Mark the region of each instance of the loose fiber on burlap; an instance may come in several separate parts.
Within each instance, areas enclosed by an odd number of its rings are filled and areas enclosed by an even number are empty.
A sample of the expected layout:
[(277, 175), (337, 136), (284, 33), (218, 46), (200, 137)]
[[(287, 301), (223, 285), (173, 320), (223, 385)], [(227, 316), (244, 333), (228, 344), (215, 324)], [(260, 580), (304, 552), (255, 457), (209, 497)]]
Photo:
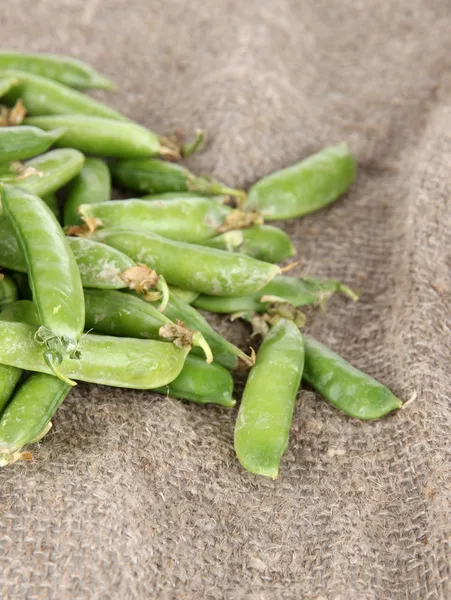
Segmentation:
[[(84, 599), (339, 600), (430, 600), (450, 598), (450, 372), (451, 18), (448, 0), (241, 1), (125, 0), (16, 0), (1, 5), (0, 46), (59, 52), (86, 59), (119, 83), (120, 93), (108, 96), (108, 102), (162, 134), (204, 126), (211, 136), (208, 149), (188, 163), (198, 173), (212, 173), (232, 185), (247, 186), (262, 175), (292, 163), (330, 143), (347, 140), (359, 160), (359, 179), (349, 194), (328, 209), (285, 226), (294, 239), (305, 271), (321, 276), (337, 276), (362, 293), (358, 305), (338, 297), (309, 323), (315, 335), (412, 403), (403, 411), (377, 423), (351, 421), (308, 390), (299, 393), (289, 448), (283, 460), (280, 479), (274, 482), (244, 473), (233, 454), (234, 411), (194, 406), (147, 393), (78, 385), (55, 418), (53, 433), (34, 452), (34, 462), (15, 465), (0, 472), (0, 598), (11, 600)], [(249, 342), (246, 326), (217, 319), (217, 326), (244, 349)]]

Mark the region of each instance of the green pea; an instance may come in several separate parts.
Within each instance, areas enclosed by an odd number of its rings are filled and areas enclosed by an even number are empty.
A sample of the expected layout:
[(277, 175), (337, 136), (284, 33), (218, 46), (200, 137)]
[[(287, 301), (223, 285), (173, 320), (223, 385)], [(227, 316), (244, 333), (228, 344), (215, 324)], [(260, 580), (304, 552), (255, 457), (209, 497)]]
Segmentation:
[(194, 243), (201, 241), (213, 236), (226, 219), (233, 211), (227, 207), (203, 197), (153, 201), (132, 199), (83, 205), (79, 207), (79, 214), (86, 219), (99, 219), (106, 228), (115, 229), (129, 229), (136, 232), (155, 233), (170, 239)]
[(128, 189), (145, 193), (157, 194), (168, 192), (196, 192), (201, 194), (243, 196), (243, 191), (227, 187), (220, 183), (205, 177), (197, 177), (187, 169), (180, 165), (156, 159), (133, 159), (131, 160), (121, 160), (111, 164), (110, 168), (114, 182), (119, 186)]
[(336, 279), (321, 280), (311, 277), (290, 277), (283, 275), (277, 276), (263, 288), (257, 292), (239, 297), (219, 297), (204, 295), (199, 295), (193, 303), (196, 308), (216, 313), (230, 314), (241, 313), (265, 313), (273, 304), (284, 303), (297, 307), (308, 305), (317, 305), (324, 306), (325, 302), (336, 292), (341, 292), (355, 301), (359, 298), (353, 291)]
[(12, 186), (4, 186), (2, 197), (3, 209), (25, 258), (32, 291), (42, 325), (46, 330), (44, 339), (44, 330), (39, 334), (46, 347), (45, 357), (55, 375), (60, 375), (57, 366), (63, 354), (76, 352), (76, 345), (84, 329), (84, 313), (83, 290), (79, 271), (73, 253), (61, 228), (52, 212), (40, 198), (18, 187)]
[(111, 194), (111, 179), (108, 167), (103, 161), (95, 158), (87, 158), (80, 172), (70, 183), (68, 189), (67, 198), (64, 207), (64, 225), (81, 225), (82, 221), (78, 212), (78, 207), (82, 204), (95, 203), (110, 200)]
[(0, 274), (0, 310), (7, 305), (15, 302), (18, 298), (18, 290), (16, 285), (13, 279), (7, 275)]
[(63, 129), (52, 129), (45, 131), (33, 126), (14, 126), (10, 127), (0, 127), (0, 162), (19, 161), (32, 157), (47, 151), (64, 133)]
[(27, 118), (24, 122), (29, 125), (35, 126), (47, 131), (63, 127), (65, 131), (60, 137), (57, 146), (74, 148), (86, 154), (97, 155), (127, 159), (163, 155), (171, 153), (160, 140), (159, 136), (148, 129), (133, 122), (119, 121), (100, 117), (81, 115), (58, 115)]
[(339, 409), (352, 417), (364, 420), (378, 419), (402, 406), (402, 402), (386, 387), (353, 366), (326, 346), (310, 336), (305, 336), (305, 368), (303, 377), (317, 392)]
[(345, 192), (354, 181), (356, 176), (356, 166), (355, 161), (346, 144), (343, 143), (328, 147), (297, 164), (272, 174), (260, 180), (249, 190), (245, 208), (260, 211), (265, 220), (289, 219), (303, 216), (326, 206), (330, 204)]
[(94, 238), (119, 250), (137, 262), (142, 262), (162, 274), (169, 283), (179, 287), (213, 295), (234, 296), (254, 292), (261, 288), (281, 271), (278, 266), (263, 262), (244, 255), (230, 253), (212, 248), (167, 239), (152, 233), (138, 233), (127, 230), (109, 230), (105, 229), (96, 233)]
[(233, 407), (236, 403), (232, 396), (233, 392), (233, 379), (228, 371), (221, 366), (215, 363), (208, 364), (203, 360), (189, 355), (186, 359), (185, 364), (179, 376), (166, 386), (154, 390), (164, 394), (177, 398), (194, 402), (200, 404), (215, 404), (227, 407)]
[(90, 116), (96, 116), (115, 120), (128, 121), (126, 117), (111, 108), (96, 100), (58, 82), (26, 71), (9, 69), (0, 69), (0, 77), (16, 78), (18, 82), (5, 96), (7, 104), (12, 105), (20, 98), (23, 102), (28, 114), (35, 115), (82, 114)]
[(280, 228), (264, 225), (256, 225), (244, 229), (232, 230), (206, 240), (201, 243), (204, 245), (233, 252), (239, 252), (263, 261), (273, 263), (279, 262), (296, 254), (296, 250), (287, 234)]
[(57, 378), (53, 376), (40, 373), (34, 373), (18, 389), (2, 415), (0, 421), (0, 468), (24, 457), (20, 452), (24, 446), (42, 437), (49, 430), (51, 425), (50, 420), (69, 392), (71, 386)]
[[(22, 374), (22, 370), (19, 368), (0, 364), (0, 416), (4, 408), (8, 403), (17, 384)], [(1, 312), (0, 317), (1, 319)]]
[[(79, 340), (79, 350), (82, 357), (78, 360), (72, 360), (65, 356), (58, 368), (64, 377), (88, 382), (117, 387), (140, 389), (153, 389), (166, 385), (178, 376), (182, 368), (189, 349), (176, 347), (173, 343), (151, 340), (143, 340), (86, 334)], [(54, 373), (43, 357), (42, 344), (35, 339), (36, 327), (21, 323), (0, 322), (0, 363), (23, 369), (49, 374)]]
[(1, 78), (0, 76), (0, 98), (9, 92), (14, 85), (16, 85), (17, 81), (15, 78), (11, 77), (6, 77), (2, 76)]
[(8, 172), (4, 172), (0, 174), (0, 183), (7, 183), (11, 185), (16, 185), (38, 196), (44, 196), (58, 190), (77, 175), (81, 170), (85, 160), (83, 154), (76, 150), (72, 149), (56, 149), (48, 152), (25, 162), (17, 172), (15, 162), (9, 167)]
[(58, 56), (47, 53), (36, 53), (4, 50), (0, 52), (0, 69), (17, 69), (23, 71), (32, 73), (57, 81), (70, 87), (86, 89), (97, 89), (114, 90), (116, 87), (114, 83), (99, 73), (92, 67), (83, 61), (63, 56)]
[(176, 296), (186, 303), (191, 304), (199, 295), (198, 293), (190, 290), (186, 290), (175, 286), (169, 286), (170, 293)]
[(251, 370), (245, 387), (237, 419), (234, 440), (237, 457), (245, 469), (253, 473), (273, 478), (278, 476), (280, 460), (287, 447), (296, 397), (300, 384), (304, 362), (304, 347), (302, 335), (296, 325), (291, 320), (281, 319), (272, 328), (263, 342), (258, 352), (255, 365)]

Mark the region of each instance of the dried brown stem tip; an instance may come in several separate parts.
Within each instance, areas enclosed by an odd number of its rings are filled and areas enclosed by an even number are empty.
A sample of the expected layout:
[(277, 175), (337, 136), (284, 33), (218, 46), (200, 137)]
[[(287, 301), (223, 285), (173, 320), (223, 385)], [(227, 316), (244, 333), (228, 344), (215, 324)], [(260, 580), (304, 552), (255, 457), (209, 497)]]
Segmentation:
[(13, 126), (20, 125), (23, 121), (27, 113), (24, 105), (21, 99), (18, 99), (14, 107), (10, 109), (3, 107), (0, 110), (0, 126)]
[(160, 292), (149, 292), (148, 290), (152, 289), (155, 290), (158, 284), (160, 277), (156, 272), (145, 265), (140, 263), (139, 262), (136, 266), (130, 267), (121, 273), (120, 276), (121, 280), (130, 288), (141, 294), (144, 294), (145, 299), (149, 301), (158, 300), (161, 296)]
[(177, 347), (182, 348), (191, 348), (193, 341), (193, 337), (195, 332), (186, 327), (184, 323), (178, 319), (177, 319), (175, 323), (168, 323), (164, 325), (159, 329), (159, 333), (160, 337), (171, 340)]
[(224, 233), (231, 230), (242, 229), (256, 225), (262, 225), (264, 222), (262, 215), (257, 212), (246, 211), (239, 209), (235, 209), (227, 216), (224, 222), (217, 230), (218, 233)]

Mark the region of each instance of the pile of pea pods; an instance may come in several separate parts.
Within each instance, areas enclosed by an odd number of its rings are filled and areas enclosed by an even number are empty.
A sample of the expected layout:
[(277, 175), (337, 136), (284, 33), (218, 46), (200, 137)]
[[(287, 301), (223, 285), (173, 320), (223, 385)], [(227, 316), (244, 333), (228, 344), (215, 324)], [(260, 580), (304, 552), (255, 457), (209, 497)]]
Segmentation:
[[(277, 478), (281, 458), (287, 447), (296, 396), (302, 380), (340, 410), (357, 419), (378, 419), (403, 405), (388, 388), (361, 372), (319, 341), (301, 332), (305, 322), (302, 306), (323, 307), (330, 296), (339, 291), (355, 302), (357, 295), (338, 280), (291, 276), (278, 263), (292, 258), (296, 250), (285, 232), (267, 222), (301, 217), (329, 205), (346, 192), (356, 177), (356, 163), (346, 143), (330, 146), (292, 166), (261, 179), (246, 192), (207, 177), (198, 177), (179, 163), (183, 158), (202, 148), (202, 131), (189, 143), (156, 134), (80, 91), (86, 89), (114, 89), (114, 84), (86, 63), (65, 57), (13, 51), (0, 54), (0, 466), (31, 458), (30, 448), (50, 430), (51, 419), (77, 380), (117, 387), (150, 390), (194, 403), (235, 407), (233, 371), (249, 370), (237, 417), (234, 442), (237, 457), (246, 471)], [(247, 320), (250, 333), (263, 339), (258, 352), (249, 355), (219, 334), (197, 309)], [(121, 195), (135, 197), (112, 201), (112, 182)]]

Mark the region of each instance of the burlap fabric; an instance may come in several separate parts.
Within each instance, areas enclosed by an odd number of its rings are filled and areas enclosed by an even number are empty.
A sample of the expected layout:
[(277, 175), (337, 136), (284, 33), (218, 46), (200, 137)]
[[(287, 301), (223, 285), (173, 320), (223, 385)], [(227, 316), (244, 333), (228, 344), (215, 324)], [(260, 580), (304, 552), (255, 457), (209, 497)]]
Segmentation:
[[(153, 394), (79, 385), (55, 418), (54, 431), (36, 451), (33, 463), (15, 465), (0, 473), (0, 597), (10, 600), (84, 599), (333, 600), (430, 600), (451, 598), (449, 545), (450, 523), (450, 327), (451, 57), (451, 6), (446, 0), (300, 1), (64, 0), (2, 2), (1, 46), (53, 51), (85, 58), (119, 82), (120, 92), (107, 101), (161, 133), (204, 126), (212, 139), (207, 150), (189, 163), (195, 171), (213, 173), (233, 185), (247, 186), (262, 175), (292, 163), (330, 143), (347, 140), (359, 159), (359, 177), (351, 192), (332, 207), (298, 222), (285, 223), (308, 273), (339, 277), (363, 293), (357, 306), (339, 298), (309, 323), (316, 336), (392, 388), (403, 400), (414, 399), (407, 409), (377, 423), (351, 421), (309, 391), (299, 393), (289, 449), (283, 459), (280, 479), (274, 482), (244, 473), (233, 454), (234, 411), (188, 405)], [(231, 339), (246, 348), (247, 327), (218, 318), (217, 325)]]

